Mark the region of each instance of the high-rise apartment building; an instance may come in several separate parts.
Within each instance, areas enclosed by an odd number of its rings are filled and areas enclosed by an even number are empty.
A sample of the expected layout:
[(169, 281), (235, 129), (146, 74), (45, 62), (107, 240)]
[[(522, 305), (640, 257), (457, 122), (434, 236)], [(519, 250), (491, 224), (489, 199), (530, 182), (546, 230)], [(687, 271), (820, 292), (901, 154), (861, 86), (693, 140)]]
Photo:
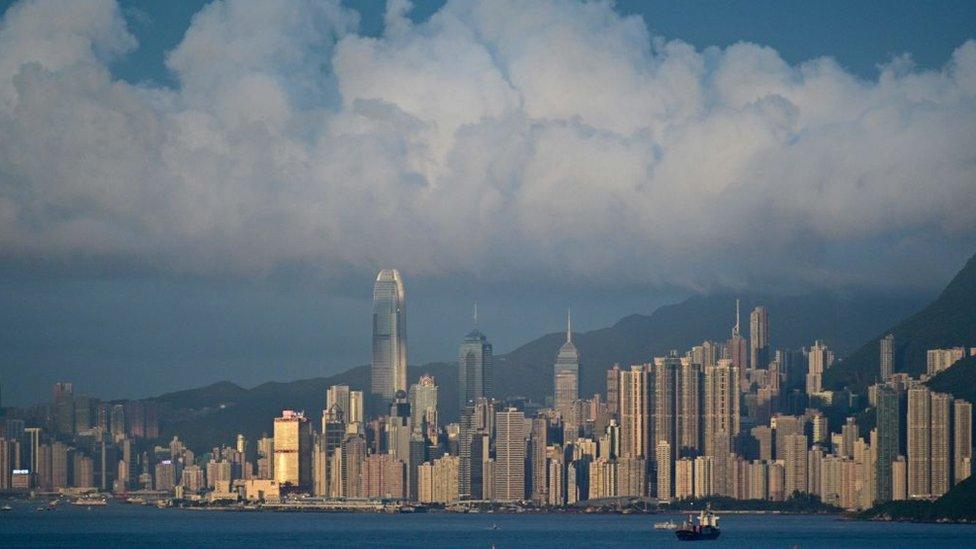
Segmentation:
[(972, 404), (966, 400), (956, 399), (954, 403), (954, 440), (953, 465), (954, 483), (958, 483), (971, 476), (973, 443), (972, 438)]
[(733, 448), (732, 441), (740, 430), (739, 377), (739, 372), (730, 359), (721, 359), (715, 366), (706, 368), (704, 397), (705, 401), (704, 432), (705, 436), (704, 453), (713, 459), (712, 484), (713, 493), (720, 495), (731, 495), (730, 478), (731, 480), (730, 457)]
[(807, 436), (802, 434), (792, 434), (785, 437), (783, 463), (785, 471), (785, 496), (788, 498), (796, 492), (808, 492), (808, 461)]
[(946, 394), (932, 392), (930, 399), (931, 426), (930, 431), (930, 493), (934, 498), (946, 493), (952, 485), (952, 451), (951, 438), (952, 397)]
[(672, 500), (673, 488), (673, 474), (674, 464), (672, 450), (672, 446), (665, 440), (659, 440), (656, 446), (657, 492), (657, 500), (666, 502)]
[(387, 400), (392, 399), (398, 390), (407, 391), (407, 345), (404, 284), (399, 271), (395, 269), (385, 269), (380, 271), (374, 284), (373, 301), (371, 392)]
[(701, 439), (702, 393), (702, 367), (700, 363), (695, 363), (687, 358), (682, 358), (677, 379), (677, 442), (675, 457), (695, 456), (700, 452), (702, 446)]
[(933, 376), (951, 366), (956, 362), (966, 356), (966, 350), (963, 346), (954, 348), (940, 349), (931, 349), (927, 351), (927, 375)]
[(650, 458), (651, 427), (650, 422), (650, 401), (649, 392), (651, 381), (650, 368), (634, 364), (629, 371), (622, 371), (620, 377), (620, 457), (635, 458)]
[(606, 387), (607, 409), (609, 415), (613, 418), (620, 420), (620, 397), (621, 369), (619, 364), (615, 364), (607, 371), (606, 380)]
[(680, 359), (674, 356), (655, 358), (653, 366), (653, 390), (651, 394), (651, 406), (652, 446), (656, 448), (660, 442), (666, 442), (670, 451), (676, 447), (676, 420), (677, 414), (676, 405), (679, 392), (677, 389), (678, 373), (681, 363)]
[(907, 432), (907, 446), (908, 452), (907, 469), (907, 483), (908, 499), (925, 499), (931, 495), (931, 394), (928, 388), (921, 386), (908, 389)]

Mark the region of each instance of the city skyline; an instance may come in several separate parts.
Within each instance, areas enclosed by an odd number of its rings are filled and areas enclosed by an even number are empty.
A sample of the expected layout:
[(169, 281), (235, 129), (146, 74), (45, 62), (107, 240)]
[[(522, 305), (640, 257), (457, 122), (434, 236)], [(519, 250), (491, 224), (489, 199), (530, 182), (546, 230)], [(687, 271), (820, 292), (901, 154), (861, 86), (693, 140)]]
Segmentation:
[(737, 546), (858, 546), (966, 545), (975, 521), (976, 388), (976, 1), (852, 2), (829, 0), (0, 0), (0, 545), (234, 546), (258, 543), (352, 547), (643, 547), (710, 539)]

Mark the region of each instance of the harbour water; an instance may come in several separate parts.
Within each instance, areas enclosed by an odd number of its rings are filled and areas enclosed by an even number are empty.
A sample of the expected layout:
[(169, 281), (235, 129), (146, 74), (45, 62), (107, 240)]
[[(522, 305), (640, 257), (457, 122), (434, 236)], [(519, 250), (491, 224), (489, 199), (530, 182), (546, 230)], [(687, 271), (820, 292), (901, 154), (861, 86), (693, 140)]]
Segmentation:
[[(653, 522), (684, 519), (681, 515), (480, 514), (421, 513), (415, 514), (230, 512), (165, 509), (114, 503), (99, 509), (63, 505), (53, 511), (35, 511), (36, 504), (20, 501), (10, 502), (13, 510), (0, 513), (0, 548), (29, 547), (241, 547), (245, 546), (370, 547), (430, 547), (443, 548), (482, 547), (486, 548), (649, 547), (687, 546), (676, 541), (672, 531), (653, 529)], [(722, 536), (718, 541), (694, 543), (727, 547), (835, 547), (880, 548), (951, 546), (971, 547), (976, 536), (976, 526), (961, 525), (857, 522), (829, 516), (721, 515)]]

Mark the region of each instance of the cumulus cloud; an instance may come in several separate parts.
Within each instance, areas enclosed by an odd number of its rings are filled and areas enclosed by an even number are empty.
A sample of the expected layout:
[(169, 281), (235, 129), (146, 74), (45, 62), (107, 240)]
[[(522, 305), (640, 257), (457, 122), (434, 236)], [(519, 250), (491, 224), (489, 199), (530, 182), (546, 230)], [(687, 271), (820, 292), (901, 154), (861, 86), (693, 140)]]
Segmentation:
[[(54, 259), (69, 269), (77, 261), (109, 259), (179, 273), (261, 275), (287, 264), (313, 267), (330, 277), (394, 264), (414, 276), (468, 276), (497, 281), (573, 279), (589, 283), (647, 284), (692, 289), (760, 283), (838, 284), (859, 283), (904, 261), (905, 249), (944, 248), (946, 242), (976, 242), (976, 41), (967, 41), (940, 70), (917, 70), (906, 56), (887, 61), (874, 81), (857, 78), (828, 57), (791, 65), (768, 47), (746, 43), (700, 51), (683, 42), (650, 35), (642, 18), (619, 16), (608, 3), (453, 0), (422, 25), (410, 22), (405, 0), (391, 1), (382, 37), (357, 35), (357, 15), (336, 1), (255, 2), (216, 0), (195, 16), (181, 43), (166, 58), (179, 83), (173, 88), (131, 84), (112, 77), (109, 62), (137, 47), (118, 6), (111, 0), (72, 2), (41, 0), (11, 6), (0, 25), (0, 254), (8, 264)], [(850, 261), (829, 258), (834, 249), (844, 249)], [(916, 283), (919, 279), (895, 274), (895, 282)]]

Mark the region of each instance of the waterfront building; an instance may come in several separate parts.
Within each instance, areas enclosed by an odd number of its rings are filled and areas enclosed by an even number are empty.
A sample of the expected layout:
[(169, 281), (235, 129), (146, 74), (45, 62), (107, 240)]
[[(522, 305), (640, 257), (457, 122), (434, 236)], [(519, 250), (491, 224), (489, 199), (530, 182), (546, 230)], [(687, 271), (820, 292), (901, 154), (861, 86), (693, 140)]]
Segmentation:
[(783, 461), (784, 471), (785, 494), (787, 498), (798, 492), (808, 492), (808, 463), (807, 436), (802, 434), (790, 434), (785, 436)]
[(953, 469), (954, 483), (959, 483), (971, 475), (973, 445), (972, 436), (972, 403), (962, 399), (955, 399), (954, 404), (954, 434)]
[(403, 499), (406, 495), (406, 468), (404, 462), (398, 459), (393, 454), (373, 454), (366, 457), (363, 463), (361, 479), (362, 484), (361, 497), (377, 499)]
[(514, 408), (510, 408), (495, 413), (496, 442), (495, 442), (496, 454), (494, 470), (494, 499), (500, 501), (517, 501), (525, 498), (526, 423), (524, 413)]
[(953, 458), (951, 440), (952, 397), (946, 394), (932, 392), (930, 399), (930, 412), (931, 416), (930, 437), (930, 495), (935, 498), (946, 493), (952, 485), (952, 474)]
[(667, 441), (662, 439), (656, 445), (657, 490), (657, 497), (659, 501), (668, 502), (672, 499), (673, 467), (673, 460), (672, 447)]
[(678, 459), (675, 463), (675, 499), (678, 500), (690, 499), (694, 497), (694, 459), (685, 457)]
[(274, 458), (273, 477), (283, 488), (290, 486), (294, 488), (306, 489), (311, 487), (312, 474), (311, 459), (312, 431), (311, 424), (303, 413), (290, 410), (284, 410), (281, 416), (274, 419), (274, 433), (273, 452)]
[(928, 499), (931, 493), (931, 392), (925, 386), (916, 386), (908, 389), (907, 433), (908, 467), (907, 487), (909, 499)]
[[(875, 472), (876, 484), (875, 493), (877, 502), (883, 503), (894, 499), (893, 488), (895, 486), (893, 464), (899, 454), (900, 426), (900, 418), (899, 395), (895, 390), (885, 384), (877, 387), (876, 424), (877, 435)], [(902, 471), (902, 481), (904, 482), (906, 472)]]

